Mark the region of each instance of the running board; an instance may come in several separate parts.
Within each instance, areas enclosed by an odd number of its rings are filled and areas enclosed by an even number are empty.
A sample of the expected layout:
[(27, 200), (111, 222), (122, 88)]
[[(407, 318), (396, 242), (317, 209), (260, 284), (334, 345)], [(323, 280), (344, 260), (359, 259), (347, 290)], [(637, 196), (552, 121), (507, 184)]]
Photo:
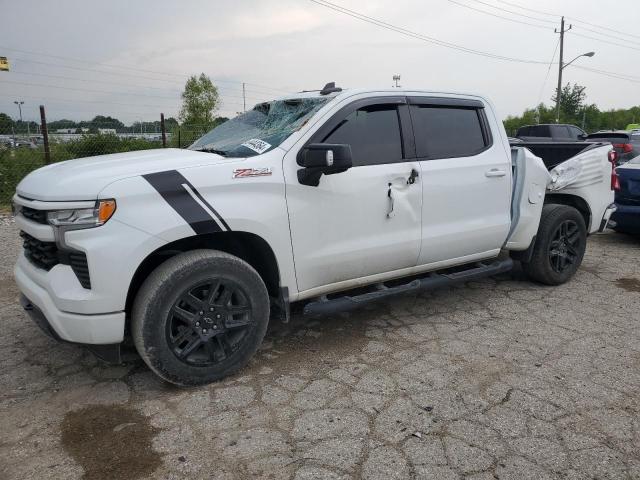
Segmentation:
[(369, 286), (371, 290), (365, 293), (351, 295), (347, 293), (343, 296), (331, 299), (324, 295), (306, 304), (304, 308), (304, 314), (313, 315), (322, 315), (356, 308), (366, 303), (393, 295), (420, 290), (429, 290), (465, 282), (509, 271), (513, 268), (513, 260), (509, 258), (488, 263), (482, 262), (470, 264), (468, 269), (451, 273), (444, 273), (432, 272), (421, 278), (417, 278), (405, 284), (388, 287), (384, 282)]

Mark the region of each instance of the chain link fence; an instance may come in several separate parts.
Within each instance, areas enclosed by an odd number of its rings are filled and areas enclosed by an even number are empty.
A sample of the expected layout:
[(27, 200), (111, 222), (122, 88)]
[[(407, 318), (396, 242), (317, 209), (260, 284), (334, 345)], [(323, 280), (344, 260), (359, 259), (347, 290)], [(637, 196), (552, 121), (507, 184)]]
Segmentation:
[(175, 127), (168, 131), (157, 133), (120, 133), (116, 131), (104, 131), (96, 133), (70, 129), (66, 132), (48, 132), (47, 136), (42, 125), (37, 125), (35, 131), (33, 126), (16, 122), (17, 125), (0, 126), (0, 209), (7, 209), (15, 192), (17, 184), (30, 172), (47, 164), (73, 159), (116, 153), (159, 148), (186, 148), (205, 133), (211, 129), (212, 125), (192, 125)]

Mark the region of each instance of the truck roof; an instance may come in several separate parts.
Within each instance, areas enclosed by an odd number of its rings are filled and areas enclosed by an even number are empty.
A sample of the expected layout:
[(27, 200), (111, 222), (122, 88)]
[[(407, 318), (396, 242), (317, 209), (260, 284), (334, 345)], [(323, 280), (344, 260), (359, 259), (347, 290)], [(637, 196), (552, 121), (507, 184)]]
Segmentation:
[(390, 88), (345, 88), (341, 90), (325, 94), (321, 94), (321, 90), (305, 91), (288, 94), (278, 98), (280, 100), (307, 98), (326, 98), (347, 97), (359, 94), (376, 93), (404, 95), (418, 94), (421, 95), (449, 95), (465, 97), (473, 97), (485, 99), (483, 95), (465, 92), (444, 91), (438, 90), (417, 89), (401, 88)]

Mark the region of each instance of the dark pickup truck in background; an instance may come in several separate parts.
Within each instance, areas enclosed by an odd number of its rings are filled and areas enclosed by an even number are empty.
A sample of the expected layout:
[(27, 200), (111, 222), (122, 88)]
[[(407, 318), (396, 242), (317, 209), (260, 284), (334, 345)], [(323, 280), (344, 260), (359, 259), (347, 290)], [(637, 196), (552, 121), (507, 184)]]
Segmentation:
[(583, 141), (587, 136), (586, 132), (574, 125), (566, 124), (541, 124), (537, 125), (529, 125), (521, 127), (517, 130), (516, 137), (525, 142), (570, 142)]
[(610, 142), (618, 154), (618, 165), (624, 164), (640, 155), (640, 136), (634, 135), (627, 131), (601, 131), (587, 135), (586, 141), (593, 142)]

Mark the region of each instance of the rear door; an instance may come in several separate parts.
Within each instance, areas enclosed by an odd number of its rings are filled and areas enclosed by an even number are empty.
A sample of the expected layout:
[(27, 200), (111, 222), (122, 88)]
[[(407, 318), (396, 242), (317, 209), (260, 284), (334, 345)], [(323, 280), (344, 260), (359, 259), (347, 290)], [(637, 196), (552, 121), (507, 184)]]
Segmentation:
[(510, 225), (511, 181), (512, 177), (511, 160), (504, 147), (501, 138), (493, 139), (491, 131), (498, 131), (495, 117), (487, 118), (482, 101), (450, 98), (409, 97), (410, 109), (416, 144), (416, 153), (420, 164), (423, 195), (422, 244), (418, 264), (457, 263), (496, 255), (507, 238)]

